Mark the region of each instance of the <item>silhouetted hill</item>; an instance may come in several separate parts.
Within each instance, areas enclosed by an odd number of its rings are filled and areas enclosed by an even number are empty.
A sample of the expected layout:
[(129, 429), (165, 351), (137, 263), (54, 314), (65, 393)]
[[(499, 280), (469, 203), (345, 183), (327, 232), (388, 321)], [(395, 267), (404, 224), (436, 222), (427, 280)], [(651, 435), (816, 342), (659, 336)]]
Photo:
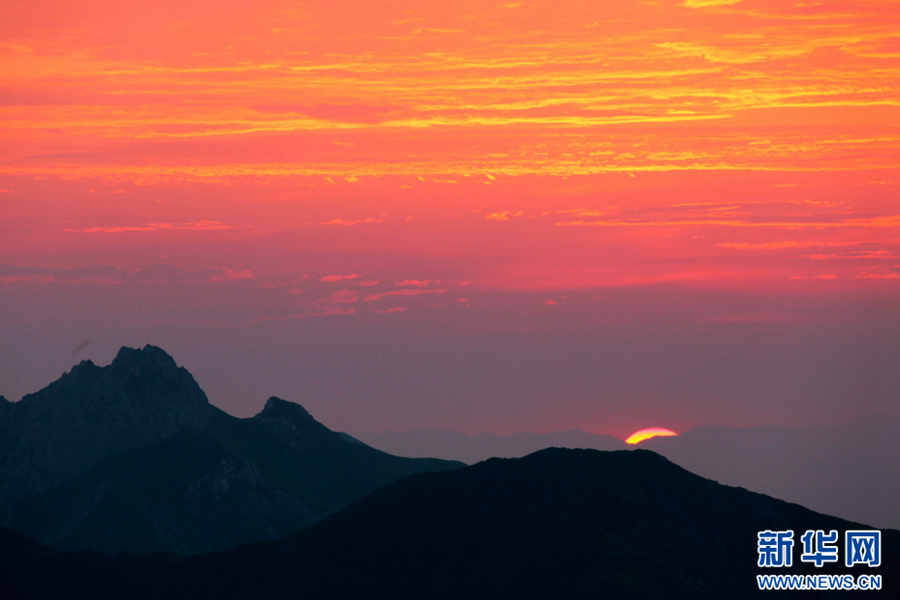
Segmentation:
[[(22, 586), (21, 597), (42, 598), (85, 595), (94, 598), (307, 598), (477, 599), (686, 598), (766, 598), (774, 593), (757, 591), (756, 574), (881, 574), (886, 589), (900, 578), (898, 564), (890, 559), (900, 548), (900, 531), (882, 531), (883, 567), (827, 565), (819, 569), (799, 561), (799, 538), (806, 529), (844, 530), (867, 528), (759, 494), (720, 485), (690, 473), (654, 453), (548, 449), (521, 459), (491, 459), (471, 467), (445, 472), (413, 475), (381, 489), (323, 521), (286, 538), (197, 557), (125, 556), (103, 559), (95, 555), (65, 553), (19, 560), (10, 576)], [(757, 532), (767, 529), (796, 531), (793, 568), (758, 568)], [(815, 592), (803, 592), (804, 599), (824, 596)], [(823, 597), (847, 597), (843, 592)]]
[(237, 419), (212, 406), (191, 375), (162, 350), (149, 345), (141, 350), (123, 348), (108, 368), (84, 361), (46, 388), (15, 403), (0, 404), (0, 517), (3, 523), (57, 548), (89, 548), (111, 553), (123, 550), (138, 552), (164, 551), (192, 553), (223, 549), (240, 543), (281, 537), (330, 514), (379, 487), (412, 473), (461, 467), (448, 461), (395, 457), (328, 430), (299, 405), (273, 397), (255, 418)]
[[(640, 447), (658, 452), (689, 471), (728, 485), (740, 486), (846, 519), (883, 527), (900, 528), (900, 424), (900, 419), (888, 416), (874, 416), (838, 426), (811, 426), (794, 428), (773, 426), (742, 428), (718, 426), (702, 426), (673, 437), (659, 437), (641, 442)], [(363, 432), (353, 434), (360, 440), (384, 451), (403, 456), (430, 456), (472, 463), (492, 457), (520, 457), (547, 447), (592, 448), (601, 450), (634, 449), (615, 438), (574, 430), (541, 434), (523, 433), (501, 436), (488, 433), (470, 436), (454, 430), (430, 430)]]
[(548, 447), (585, 448), (600, 450), (617, 450), (629, 448), (624, 442), (611, 436), (594, 434), (578, 430), (559, 431), (542, 434), (522, 432), (502, 436), (487, 432), (475, 435), (468, 435), (454, 430), (438, 429), (419, 429), (407, 431), (357, 432), (353, 435), (365, 443), (389, 453), (408, 457), (433, 457), (461, 461), (470, 465), (493, 457), (506, 458), (519, 458)]

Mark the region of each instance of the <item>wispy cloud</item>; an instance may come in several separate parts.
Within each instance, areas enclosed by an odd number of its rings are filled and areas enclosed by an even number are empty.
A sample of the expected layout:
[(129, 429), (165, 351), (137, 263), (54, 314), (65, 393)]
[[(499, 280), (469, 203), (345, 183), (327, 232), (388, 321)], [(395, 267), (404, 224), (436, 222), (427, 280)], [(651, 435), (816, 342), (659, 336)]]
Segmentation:
[(417, 296), (427, 294), (442, 294), (446, 292), (446, 289), (442, 288), (435, 289), (404, 289), (366, 295), (364, 301), (368, 302), (381, 300), (386, 297), (395, 296)]
[(821, 240), (809, 241), (803, 241), (790, 240), (786, 241), (754, 243), (742, 242), (733, 242), (716, 244), (717, 247), (741, 250), (779, 250), (818, 247), (835, 247), (859, 245), (863, 242), (841, 242)]
[(157, 231), (178, 230), (210, 231), (231, 229), (235, 228), (218, 221), (204, 221), (181, 223), (149, 223), (137, 226), (102, 226), (77, 229), (65, 229), (66, 232), (97, 233), (149, 232)]
[(699, 322), (716, 323), (782, 323), (801, 322), (805, 319), (802, 316), (788, 313), (753, 313), (749, 314), (732, 314), (709, 316), (702, 316), (695, 319)]
[(298, 320), (321, 317), (354, 315), (356, 310), (352, 307), (344, 307), (330, 304), (307, 312), (295, 313), (284, 315), (268, 315), (252, 319), (250, 322), (242, 324), (242, 326), (254, 325), (260, 323), (271, 321), (287, 321)]
[(488, 220), (492, 220), (501, 222), (503, 221), (507, 221), (513, 218), (520, 217), (524, 214), (524, 211), (518, 211), (514, 213), (511, 211), (501, 211), (499, 212), (489, 213), (484, 216), (484, 219)]
[(32, 283), (39, 284), (62, 283), (88, 283), (113, 285), (123, 283), (129, 275), (126, 270), (111, 266), (97, 265), (65, 268), (55, 267), (41, 267), (37, 266), (25, 267), (9, 264), (2, 264), (0, 268), (0, 283)]
[(338, 304), (355, 303), (359, 301), (359, 296), (354, 292), (348, 289), (344, 289), (339, 291), (334, 292), (327, 297), (320, 300), (320, 301), (332, 304)]
[(353, 273), (353, 274), (342, 275), (338, 274), (334, 274), (321, 277), (319, 281), (326, 282), (338, 282), (344, 280), (349, 280), (356, 279), (360, 277), (358, 274)]
[(721, 6), (729, 6), (741, 2), (741, 0), (685, 0), (684, 6), (693, 8), (697, 8)]
[(373, 223), (381, 223), (385, 221), (387, 217), (383, 216), (378, 218), (371, 217), (363, 219), (351, 220), (345, 220), (341, 218), (336, 218), (329, 221), (318, 223), (321, 225), (331, 225), (350, 226)]
[(197, 282), (216, 283), (255, 279), (251, 270), (236, 270), (221, 268), (190, 268), (164, 263), (159, 263), (132, 269), (126, 269), (113, 266), (97, 265), (70, 267), (45, 267), (37, 266), (25, 267), (9, 264), (0, 265), (0, 283), (31, 283), (44, 284), (61, 283), (65, 284), (82, 283), (117, 285), (128, 283), (152, 283)]
[(869, 251), (863, 251), (849, 252), (830, 254), (815, 254), (801, 255), (802, 258), (806, 258), (812, 260), (836, 260), (843, 259), (860, 260), (858, 259), (873, 260), (895, 259), (899, 258), (895, 253), (889, 250), (873, 250)]
[(395, 282), (393, 286), (402, 287), (424, 287), (435, 283), (439, 283), (439, 281), (430, 279), (426, 280), (421, 280), (409, 279)]
[(764, 220), (708, 218), (698, 218), (642, 219), (637, 217), (632, 219), (601, 219), (589, 221), (560, 221), (553, 223), (556, 226), (605, 227), (666, 227), (709, 226), (735, 228), (769, 228), (791, 230), (868, 228), (900, 228), (900, 215), (885, 215), (883, 216), (827, 219), (793, 220), (782, 219), (774, 220)]
[(807, 276), (803, 275), (796, 275), (791, 277), (791, 279), (796, 280), (831, 280), (839, 278), (837, 274), (820, 274), (818, 275), (811, 275)]

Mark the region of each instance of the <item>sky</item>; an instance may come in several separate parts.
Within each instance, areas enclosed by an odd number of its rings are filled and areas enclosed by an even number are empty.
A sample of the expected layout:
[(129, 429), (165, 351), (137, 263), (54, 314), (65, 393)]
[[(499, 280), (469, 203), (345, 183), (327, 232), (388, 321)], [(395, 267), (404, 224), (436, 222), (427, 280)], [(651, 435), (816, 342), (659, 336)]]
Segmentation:
[(620, 436), (651, 425), (682, 431), (699, 425), (836, 424), (873, 414), (900, 413), (900, 1), (666, 0), (637, 2), (516, 2), (163, 0), (146, 4), (114, 0), (0, 0), (0, 323), (0, 393), (13, 401), (44, 386), (82, 359), (108, 364), (119, 347), (156, 344), (193, 373), (214, 404), (240, 417), (255, 414), (271, 394), (299, 402), (329, 427), (350, 431), (434, 427), (474, 433), (577, 429)]

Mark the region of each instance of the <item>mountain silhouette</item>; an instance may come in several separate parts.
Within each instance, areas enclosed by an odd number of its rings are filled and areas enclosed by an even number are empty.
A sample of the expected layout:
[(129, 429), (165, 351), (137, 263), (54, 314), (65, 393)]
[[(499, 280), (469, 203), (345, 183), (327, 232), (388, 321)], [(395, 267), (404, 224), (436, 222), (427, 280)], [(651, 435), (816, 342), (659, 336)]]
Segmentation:
[[(641, 442), (638, 447), (652, 450), (692, 472), (727, 485), (738, 486), (800, 504), (820, 512), (881, 527), (900, 528), (900, 426), (900, 418), (880, 414), (840, 425), (795, 427), (761, 426), (742, 428), (719, 426), (701, 426), (674, 437), (658, 437)], [(473, 463), (492, 457), (521, 457), (547, 447), (590, 448), (602, 450), (635, 449), (616, 438), (574, 430), (538, 434), (523, 432), (503, 436), (487, 433), (470, 436), (454, 430), (421, 429), (398, 432), (354, 432), (357, 439), (392, 454), (414, 457), (430, 456)]]
[[(549, 449), (518, 459), (492, 459), (463, 469), (413, 475), (382, 488), (324, 520), (283, 539), (247, 545), (203, 556), (144, 555), (104, 558), (94, 553), (51, 553), (26, 547), (7, 561), (3, 584), (21, 598), (81, 597), (101, 598), (308, 598), (477, 599), (688, 598), (766, 598), (773, 593), (757, 590), (757, 574), (881, 574), (885, 588), (900, 577), (898, 562), (888, 559), (900, 550), (900, 531), (882, 530), (882, 566), (827, 564), (820, 568), (800, 561), (799, 537), (808, 529), (845, 531), (869, 528), (742, 489), (724, 486), (692, 474), (653, 452)], [(794, 566), (778, 570), (758, 567), (757, 533), (766, 530), (795, 530)], [(804, 592), (803, 598), (848, 597), (853, 594)]]
[(184, 430), (202, 430), (211, 419), (226, 417), (225, 413), (210, 405), (206, 396), (186, 369), (177, 367), (173, 359), (161, 349), (149, 345), (141, 350), (122, 348), (109, 367), (100, 367), (89, 361), (84, 361), (39, 392), (25, 396), (19, 402), (6, 404), (0, 428), (0, 522), (8, 524), (15, 505), (23, 494), (43, 491), (83, 471), (100, 460), (112, 454), (141, 447)]
[(223, 549), (245, 542), (278, 538), (319, 520), (376, 489), (414, 472), (458, 468), (460, 462), (394, 457), (326, 428), (300, 406), (273, 396), (258, 415), (248, 419), (238, 419), (212, 406), (189, 372), (158, 347), (146, 346), (141, 350), (122, 348), (111, 365), (102, 368), (86, 360), (44, 389), (15, 403), (0, 403), (0, 517), (3, 524), (61, 550), (92, 549), (107, 553), (168, 551), (189, 554)]

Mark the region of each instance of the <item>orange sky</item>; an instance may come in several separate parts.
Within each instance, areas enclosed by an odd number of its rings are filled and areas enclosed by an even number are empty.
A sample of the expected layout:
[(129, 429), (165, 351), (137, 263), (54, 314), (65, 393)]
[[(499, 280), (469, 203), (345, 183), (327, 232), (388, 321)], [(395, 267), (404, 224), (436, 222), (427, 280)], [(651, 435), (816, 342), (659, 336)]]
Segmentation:
[[(896, 297), (900, 284), (900, 9), (898, 1), (806, 2), (755, 0), (486, 2), (165, 0), (145, 4), (115, 0), (0, 0), (0, 286), (45, 286), (61, 282), (119, 283), (165, 264), (167, 269), (140, 281), (171, 282), (176, 271), (210, 283), (197, 306), (220, 306), (222, 284), (250, 287), (227, 316), (161, 316), (157, 318), (247, 326), (267, 320), (322, 314), (384, 314), (472, 305), (476, 293), (533, 292), (533, 311), (562, 307), (569, 292), (667, 285), (701, 290), (810, 296), (848, 294)], [(698, 322), (782, 322), (809, 317), (748, 307), (698, 308)]]
[[(390, 221), (430, 218), (428, 237), (459, 227), (460, 253), (483, 236), (505, 236), (472, 222), (484, 218), (496, 229), (515, 229), (530, 248), (501, 265), (469, 275), (485, 286), (556, 288), (658, 281), (700, 282), (804, 278), (897, 278), (900, 219), (897, 191), (900, 55), (898, 2), (800, 3), (789, 7), (779, 1), (461, 3), (385, 2), (259, 3), (178, 1), (142, 5), (117, 1), (5, 2), (0, 61), (3, 215), (17, 235), (41, 234), (41, 248), (91, 245), (101, 231), (123, 238), (166, 230), (151, 223), (204, 223), (266, 231), (336, 222), (377, 229)], [(178, 206), (156, 209), (143, 203), (178, 195)], [(610, 259), (607, 244), (630, 248), (628, 259)], [(26, 239), (3, 251), (29, 253)], [(647, 265), (647, 253), (674, 259)], [(222, 188), (241, 192), (224, 198)], [(39, 222), (48, 211), (55, 222)]]

